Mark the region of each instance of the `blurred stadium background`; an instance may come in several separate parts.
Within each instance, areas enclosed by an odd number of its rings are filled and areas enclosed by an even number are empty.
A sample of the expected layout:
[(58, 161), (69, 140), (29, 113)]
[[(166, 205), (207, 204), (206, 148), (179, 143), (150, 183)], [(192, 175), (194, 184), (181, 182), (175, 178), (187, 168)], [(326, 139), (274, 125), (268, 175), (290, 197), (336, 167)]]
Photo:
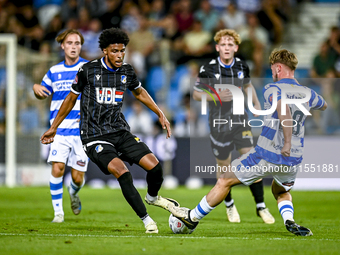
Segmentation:
[[(102, 56), (97, 41), (102, 30), (113, 26), (120, 27), (129, 33), (130, 39), (125, 60), (133, 65), (143, 85), (172, 122), (173, 138), (165, 142), (165, 138), (156, 122), (155, 115), (133, 100), (131, 93), (125, 97), (124, 111), (133, 133), (140, 135), (163, 163), (166, 176), (175, 176), (180, 184), (185, 184), (189, 177), (190, 145), (189, 130), (202, 138), (202, 146), (206, 146), (208, 161), (214, 163), (209, 143), (206, 137), (209, 131), (206, 122), (190, 105), (191, 81), (197, 76), (200, 64), (207, 59), (215, 56), (213, 34), (222, 27), (236, 29), (240, 34), (243, 42), (237, 56), (247, 61), (251, 69), (251, 76), (260, 100), (263, 84), (272, 78), (267, 59), (271, 49), (278, 47), (287, 48), (297, 54), (299, 61), (296, 76), (303, 85), (309, 86), (324, 96), (329, 105), (327, 111), (309, 118), (307, 123), (305, 163), (339, 165), (338, 148), (340, 136), (340, 2), (329, 0), (306, 1), (298, 0), (149, 0), (0, 0), (0, 185), (47, 185), (51, 167), (46, 164), (49, 147), (40, 144), (39, 138), (49, 125), (49, 100), (35, 100), (32, 89), (33, 83), (40, 83), (45, 74), (51, 66), (63, 60), (63, 55), (54, 39), (63, 29), (72, 28), (79, 29), (85, 38), (81, 56), (90, 60)], [(296, 189), (340, 189), (339, 175), (326, 176), (322, 173), (303, 182), (304, 177), (297, 181)], [(106, 185), (117, 188), (118, 184), (113, 178), (101, 174), (94, 164), (90, 164), (91, 171), (87, 172), (87, 184), (97, 188)], [(145, 186), (144, 171), (131, 167), (136, 185)], [(212, 178), (203, 180), (204, 183), (215, 183)], [(259, 129), (254, 129), (254, 134), (259, 135)]]

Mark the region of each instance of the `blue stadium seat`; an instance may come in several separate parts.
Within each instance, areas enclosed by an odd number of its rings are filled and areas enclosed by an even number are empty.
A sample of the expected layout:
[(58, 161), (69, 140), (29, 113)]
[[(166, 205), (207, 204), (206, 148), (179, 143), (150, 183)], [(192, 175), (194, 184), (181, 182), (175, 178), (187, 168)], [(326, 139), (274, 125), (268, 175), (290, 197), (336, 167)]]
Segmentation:
[(35, 132), (39, 127), (39, 113), (37, 109), (29, 107), (29, 108), (24, 109), (19, 112), (19, 120), (21, 128), (22, 133), (25, 134), (30, 134)]
[(179, 65), (176, 69), (174, 75), (172, 76), (171, 83), (171, 88), (176, 89), (178, 89), (179, 83), (180, 80), (182, 76), (188, 74), (189, 71), (186, 65)]
[(156, 94), (165, 84), (165, 78), (166, 78), (163, 70), (162, 67), (158, 66), (155, 66), (150, 69), (147, 75), (146, 82), (146, 87), (148, 92), (155, 101), (156, 101)]

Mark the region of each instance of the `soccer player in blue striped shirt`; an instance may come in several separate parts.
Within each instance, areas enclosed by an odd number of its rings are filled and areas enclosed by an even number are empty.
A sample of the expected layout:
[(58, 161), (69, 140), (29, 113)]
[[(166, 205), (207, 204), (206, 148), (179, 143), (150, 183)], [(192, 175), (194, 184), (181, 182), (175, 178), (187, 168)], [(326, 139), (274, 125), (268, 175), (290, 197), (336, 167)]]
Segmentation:
[[(78, 193), (83, 186), (85, 182), (84, 176), (87, 169), (88, 162), (88, 158), (83, 149), (80, 137), (79, 125), (80, 113), (80, 94), (77, 102), (71, 111), (59, 127), (54, 142), (51, 146), (48, 159), (48, 163), (52, 163), (52, 169), (50, 179), (50, 189), (54, 213), (53, 223), (60, 223), (64, 221), (64, 214), (62, 201), (63, 191), (63, 177), (66, 164), (71, 167), (71, 173), (72, 179), (68, 189), (71, 201), (71, 207), (74, 214), (78, 215), (81, 211), (81, 204)], [(50, 124), (52, 124), (65, 98), (69, 93), (72, 84), (80, 67), (88, 61), (79, 56), (84, 39), (82, 35), (79, 31), (72, 29), (68, 29), (57, 36), (56, 40), (61, 46), (65, 54), (65, 60), (56, 65), (52, 66), (43, 79), (41, 84), (34, 84), (33, 89), (36, 98), (41, 99), (45, 99), (52, 95), (50, 110)]]
[[(325, 100), (313, 90), (307, 87), (301, 86), (294, 77), (294, 72), (298, 64), (298, 60), (295, 54), (285, 49), (273, 51), (270, 56), (270, 61), (273, 80), (275, 82), (266, 85), (263, 90), (265, 100), (264, 105), (265, 111), (275, 107), (275, 111), (267, 115), (264, 121), (264, 125), (256, 147), (232, 162), (232, 167), (230, 171), (223, 174), (223, 178), (219, 178), (216, 184), (213, 188), (200, 202), (193, 210), (176, 207), (172, 208), (172, 213), (179, 218), (193, 231), (196, 227), (199, 221), (217, 206), (226, 196), (229, 192), (231, 187), (241, 183), (249, 185), (255, 181), (268, 175), (272, 175), (274, 179), (272, 183), (272, 192), (277, 202), (279, 211), (282, 217), (287, 230), (295, 235), (304, 236), (312, 236), (311, 230), (295, 223), (293, 205), (290, 190), (294, 185), (297, 173), (303, 159), (304, 139), (304, 124), (307, 116), (307, 112), (311, 109), (324, 111), (327, 107)], [(291, 101), (283, 106), (281, 104), (281, 96), (285, 98), (298, 100), (304, 98), (303, 94), (306, 95), (308, 101), (303, 103), (298, 103), (299, 107)]]

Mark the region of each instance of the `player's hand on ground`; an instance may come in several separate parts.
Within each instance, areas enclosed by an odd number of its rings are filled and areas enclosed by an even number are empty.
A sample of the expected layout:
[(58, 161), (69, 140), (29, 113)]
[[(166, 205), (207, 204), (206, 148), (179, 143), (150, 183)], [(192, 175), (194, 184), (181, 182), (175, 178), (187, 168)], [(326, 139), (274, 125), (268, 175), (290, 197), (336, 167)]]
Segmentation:
[(227, 89), (225, 90), (224, 90), (221, 92), (219, 94), (220, 97), (222, 102), (228, 102), (232, 101), (233, 97), (231, 91)]
[(46, 98), (51, 95), (51, 93), (46, 87), (39, 84), (34, 84), (33, 86), (33, 90), (35, 95), (38, 99), (42, 99)]
[(54, 137), (56, 133), (56, 131), (50, 129), (48, 130), (41, 136), (40, 140), (42, 144), (49, 144), (53, 142), (54, 141)]
[(171, 129), (170, 124), (167, 118), (166, 118), (164, 114), (162, 114), (159, 118), (159, 122), (161, 123), (162, 127), (162, 128), (167, 130), (167, 138), (170, 138), (171, 136)]
[(285, 143), (281, 151), (281, 153), (283, 156), (288, 157), (290, 156), (291, 144), (289, 143)]

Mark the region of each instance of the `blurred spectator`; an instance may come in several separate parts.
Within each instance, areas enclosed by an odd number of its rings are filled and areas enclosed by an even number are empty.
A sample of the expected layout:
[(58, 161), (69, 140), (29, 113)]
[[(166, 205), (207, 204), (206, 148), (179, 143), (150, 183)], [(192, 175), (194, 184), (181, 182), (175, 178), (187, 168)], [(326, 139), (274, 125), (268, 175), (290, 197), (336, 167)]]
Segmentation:
[[(334, 67), (335, 73), (338, 78), (340, 78), (340, 28), (335, 26), (333, 26), (332, 28), (331, 26), (330, 36), (328, 40), (328, 43), (330, 47), (330, 54), (336, 58), (334, 65)], [(338, 88), (338, 92), (340, 92), (340, 88)]]
[(10, 32), (14, 32), (18, 37), (18, 43), (21, 45), (34, 50), (39, 50), (40, 43), (42, 39), (43, 35), (43, 31), (31, 5), (24, 5), (18, 9), (18, 13), (14, 16), (10, 17), (9, 24), (10, 28)]
[(55, 39), (62, 29), (63, 27), (63, 23), (60, 15), (59, 14), (53, 17), (45, 30), (45, 35), (43, 40), (46, 41), (47, 41), (52, 45), (55, 41)]
[(122, 5), (122, 0), (107, 0), (105, 1), (106, 5), (106, 12), (102, 15), (99, 18), (102, 24), (102, 29), (104, 30), (113, 27), (120, 27), (121, 20), (120, 9)]
[[(149, 18), (148, 22), (150, 26), (156, 40), (158, 40), (162, 38), (174, 38), (176, 33), (177, 33), (177, 23), (175, 17), (172, 12), (166, 14), (166, 12), (164, 8), (165, 4), (164, 0), (154, 0), (151, 6), (151, 10), (148, 17)], [(173, 6), (177, 4), (175, 4), (171, 6), (171, 7), (177, 9)]]
[(334, 87), (335, 79), (334, 65), (336, 60), (336, 56), (332, 52), (329, 45), (329, 41), (324, 41), (321, 46), (320, 51), (315, 57), (313, 62), (313, 66), (311, 70), (311, 76), (314, 80), (321, 88), (321, 94), (327, 102), (328, 106), (327, 112), (325, 111), (321, 118), (319, 112), (313, 112), (313, 119), (318, 129), (319, 133), (333, 133), (332, 127), (338, 126), (340, 125), (339, 114), (340, 96), (336, 91)]
[(182, 49), (184, 56), (178, 60), (177, 64), (182, 64), (192, 59), (203, 58), (207, 55), (213, 52), (212, 47), (210, 43), (211, 42), (212, 34), (209, 32), (203, 30), (201, 22), (199, 20), (195, 20), (192, 27), (192, 30), (186, 33), (181, 41), (177, 44), (178, 49)]
[(55, 15), (57, 15), (61, 10), (61, 6), (63, 2), (63, 0), (33, 0), (33, 6), (36, 11), (37, 9), (37, 14), (39, 21), (40, 24), (43, 29), (46, 29), (48, 25)]
[(250, 66), (253, 66), (252, 71), (252, 77), (261, 77), (262, 72), (263, 68), (263, 61), (268, 45), (268, 33), (264, 28), (260, 26), (257, 16), (254, 14), (249, 13), (247, 16), (247, 24), (238, 30), (239, 34), (242, 39), (242, 43), (240, 46), (239, 52), (246, 60), (250, 60), (254, 63)]
[(106, 5), (103, 0), (78, 0), (78, 2), (79, 6), (84, 7), (90, 12), (90, 16), (94, 18), (98, 18), (105, 13), (106, 7)]
[(100, 48), (98, 46), (98, 42), (101, 31), (101, 22), (97, 19), (92, 19), (89, 24), (89, 29), (86, 31), (82, 32), (85, 41), (82, 47), (82, 57), (86, 59), (91, 60), (96, 59), (102, 56), (102, 52)]
[(269, 32), (269, 37), (270, 41), (274, 44), (278, 44), (282, 42), (283, 37), (284, 23), (288, 20), (284, 13), (278, 8), (279, 2), (278, 0), (263, 0), (262, 5), (262, 10), (259, 11), (257, 15), (261, 25)]
[(122, 29), (129, 34), (130, 33), (132, 33), (138, 30), (139, 28), (141, 16), (142, 16), (138, 7), (139, 6), (134, 5), (130, 5), (128, 9), (127, 14), (122, 18), (120, 28)]
[(183, 75), (179, 80), (178, 83), (178, 89), (181, 95), (190, 94), (193, 87), (194, 81), (197, 79), (199, 70), (199, 66), (197, 62), (195, 61), (189, 61), (186, 65), (188, 70), (187, 74)]
[[(153, 0), (151, 4), (151, 8), (150, 11), (147, 16), (149, 20), (150, 25), (158, 23), (165, 18), (165, 12), (164, 8), (165, 8), (164, 4), (164, 0)], [(162, 38), (162, 37), (165, 33), (164, 28), (160, 26), (151, 26), (150, 29), (151, 30), (153, 34), (155, 39), (158, 40)]]
[(261, 0), (236, 0), (236, 3), (237, 9), (243, 12), (248, 13), (256, 13), (261, 10)]
[(193, 13), (191, 9), (191, 1), (189, 0), (179, 0), (178, 4), (175, 1), (174, 5), (175, 17), (177, 24), (178, 31), (179, 35), (183, 35), (190, 29), (192, 25), (194, 20), (193, 15)]
[(8, 31), (9, 21), (8, 22), (9, 18), (9, 15), (7, 10), (2, 8), (0, 8), (0, 33), (6, 33)]
[(208, 0), (202, 0), (200, 4), (200, 8), (194, 13), (194, 18), (201, 21), (203, 30), (210, 32), (213, 32), (216, 28), (218, 24), (219, 19), (219, 15), (216, 11), (212, 9), (210, 4)]
[(230, 1), (231, 0), (209, 0), (210, 5), (216, 10), (216, 11), (221, 12), (229, 5)]
[(150, 113), (146, 110), (145, 109), (141, 102), (134, 100), (132, 104), (132, 110), (134, 111), (127, 116), (127, 121), (129, 124), (132, 132), (136, 134), (149, 135), (151, 135), (153, 131), (153, 120)]
[(145, 17), (141, 16), (139, 19), (139, 29), (136, 31), (130, 34), (130, 41), (128, 45), (128, 58), (127, 62), (131, 62), (134, 67), (136, 72), (137, 72), (138, 76), (141, 80), (144, 80), (146, 76), (146, 58), (151, 55), (154, 49), (155, 45), (155, 40), (152, 32), (148, 28), (147, 21)]
[(78, 29), (82, 31), (82, 33), (88, 30), (89, 30), (89, 26), (91, 21), (92, 16), (91, 18), (90, 11), (85, 7), (80, 7), (78, 17)]
[(78, 0), (64, 0), (64, 1), (61, 7), (61, 12), (60, 12), (63, 22), (67, 22), (69, 20), (73, 18), (76, 18), (77, 20), (78, 16), (79, 7), (77, 1)]
[(329, 78), (335, 78), (334, 67), (336, 59), (336, 55), (332, 53), (328, 41), (324, 41), (321, 46), (320, 49), (319, 53), (314, 57), (313, 64), (312, 68), (310, 73), (312, 78), (324, 78), (328, 77)]
[(230, 2), (230, 4), (228, 5), (223, 13), (221, 13), (220, 23), (219, 25), (219, 29), (225, 29), (223, 28), (232, 29), (237, 29), (246, 24), (246, 19), (245, 15), (243, 11), (238, 10), (234, 2)]

